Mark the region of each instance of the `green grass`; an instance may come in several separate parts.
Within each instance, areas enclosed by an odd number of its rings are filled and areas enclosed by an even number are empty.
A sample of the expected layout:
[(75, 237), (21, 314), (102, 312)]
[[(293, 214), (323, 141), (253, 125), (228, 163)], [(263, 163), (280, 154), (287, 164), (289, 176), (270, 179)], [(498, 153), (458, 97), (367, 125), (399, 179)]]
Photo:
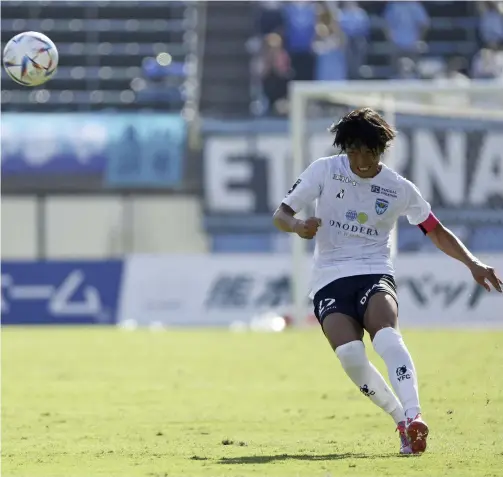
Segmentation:
[[(429, 452), (420, 457), (405, 458), (397, 456), (398, 440), (392, 420), (371, 404), (348, 380), (319, 330), (278, 334), (235, 334), (225, 331), (128, 332), (112, 329), (3, 329), (2, 476), (39, 477), (143, 476), (148, 477), (203, 476), (338, 476), (440, 476), (471, 477), (503, 475), (503, 332), (404, 332), (418, 369), (423, 409), (430, 428)], [(374, 362), (383, 371), (382, 363), (369, 351)]]

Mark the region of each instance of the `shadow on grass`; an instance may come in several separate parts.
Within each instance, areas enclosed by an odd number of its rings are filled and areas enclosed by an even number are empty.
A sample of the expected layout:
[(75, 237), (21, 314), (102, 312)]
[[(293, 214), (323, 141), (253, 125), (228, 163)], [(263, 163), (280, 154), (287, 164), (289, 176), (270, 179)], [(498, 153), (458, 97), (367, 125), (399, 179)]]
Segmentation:
[(394, 458), (401, 457), (396, 454), (374, 454), (352, 453), (345, 453), (337, 454), (333, 453), (331, 454), (320, 455), (308, 454), (290, 454), (268, 455), (247, 456), (227, 458), (221, 458), (218, 462), (221, 464), (263, 464), (280, 461), (296, 460), (309, 461), (329, 461), (349, 459), (371, 459)]

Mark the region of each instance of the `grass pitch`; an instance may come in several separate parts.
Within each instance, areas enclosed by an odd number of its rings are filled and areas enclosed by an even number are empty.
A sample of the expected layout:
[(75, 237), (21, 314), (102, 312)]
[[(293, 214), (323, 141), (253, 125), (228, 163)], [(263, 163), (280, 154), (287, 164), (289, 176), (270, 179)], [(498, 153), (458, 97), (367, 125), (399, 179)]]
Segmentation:
[[(95, 477), (257, 476), (354, 477), (408, 476), (499, 477), (503, 475), (503, 332), (404, 332), (418, 370), (423, 409), (430, 428), (429, 452), (420, 457), (398, 457), (398, 440), (392, 421), (352, 386), (319, 330), (273, 334), (235, 334), (225, 331), (128, 332), (115, 329), (24, 328), (3, 330), (2, 476)], [(372, 359), (382, 371), (382, 363), (367, 346)]]

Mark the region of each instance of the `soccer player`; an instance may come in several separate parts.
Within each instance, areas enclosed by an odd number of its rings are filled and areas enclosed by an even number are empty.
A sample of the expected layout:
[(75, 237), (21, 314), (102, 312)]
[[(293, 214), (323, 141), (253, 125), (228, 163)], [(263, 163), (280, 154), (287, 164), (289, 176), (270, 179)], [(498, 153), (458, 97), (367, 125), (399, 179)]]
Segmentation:
[[(493, 288), (502, 293), (502, 282), (491, 268), (472, 255), (456, 236), (437, 219), (415, 185), (381, 162), (381, 157), (395, 137), (395, 132), (377, 112), (366, 108), (353, 111), (331, 126), (330, 131), (335, 137), (333, 145), (341, 150), (341, 154), (316, 160), (301, 175), (274, 214), (274, 223), (281, 231), (295, 233), (304, 239), (316, 239), (310, 296), (313, 300), (315, 314), (325, 335), (349, 377), (362, 393), (394, 419), (401, 439), (400, 454), (424, 453), (429, 429), (421, 414), (416, 371), (411, 357), (398, 328), (398, 306), (393, 266), (390, 257), (390, 233), (399, 216), (407, 216), (409, 223), (418, 226), (442, 252), (466, 264), (476, 282), (489, 291)], [(363, 343), (364, 329), (369, 333), (375, 351), (385, 362), (394, 394), (379, 372), (368, 360)], [(316, 216), (303, 220), (295, 219), (295, 214), (312, 201), (316, 201)]]

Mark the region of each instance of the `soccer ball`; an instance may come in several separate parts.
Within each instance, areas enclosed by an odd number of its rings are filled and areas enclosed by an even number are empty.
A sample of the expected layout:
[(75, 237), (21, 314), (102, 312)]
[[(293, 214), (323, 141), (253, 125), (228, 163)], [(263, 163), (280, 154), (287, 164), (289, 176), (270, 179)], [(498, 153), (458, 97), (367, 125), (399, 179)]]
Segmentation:
[(53, 42), (46, 36), (40, 33), (31, 31), (18, 34), (9, 41), (4, 48), (3, 57), (3, 65), (8, 75), (16, 82), (25, 86), (35, 86), (40, 85), (48, 81), (54, 74), (57, 68), (59, 58), (57, 49)]

